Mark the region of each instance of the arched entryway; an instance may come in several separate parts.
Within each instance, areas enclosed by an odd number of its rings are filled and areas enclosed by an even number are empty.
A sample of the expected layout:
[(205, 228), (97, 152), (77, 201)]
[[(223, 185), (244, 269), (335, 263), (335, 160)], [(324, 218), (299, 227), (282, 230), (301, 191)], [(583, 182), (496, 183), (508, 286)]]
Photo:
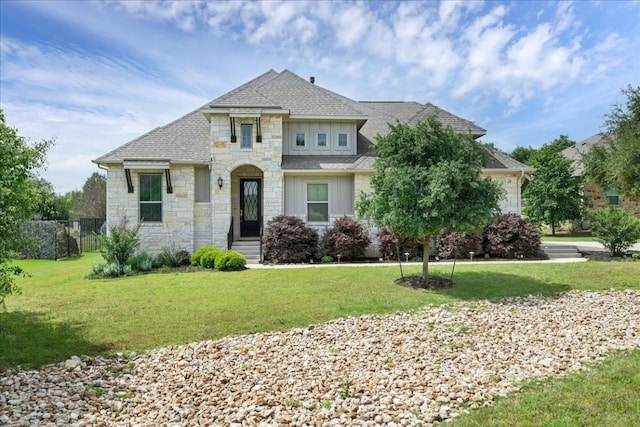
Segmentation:
[(232, 212), (234, 227), (234, 236), (237, 236), (236, 240), (259, 240), (261, 230), (263, 223), (263, 171), (257, 167), (252, 165), (242, 165), (233, 170), (231, 175)]

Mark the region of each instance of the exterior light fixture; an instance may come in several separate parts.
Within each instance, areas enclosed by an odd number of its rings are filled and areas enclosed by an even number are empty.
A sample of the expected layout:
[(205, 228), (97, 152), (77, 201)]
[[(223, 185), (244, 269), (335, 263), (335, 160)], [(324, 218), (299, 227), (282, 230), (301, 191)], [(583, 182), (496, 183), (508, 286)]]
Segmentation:
[(218, 177), (217, 182), (217, 183), (219, 187), (219, 189), (222, 189), (223, 183), (223, 179), (222, 177)]

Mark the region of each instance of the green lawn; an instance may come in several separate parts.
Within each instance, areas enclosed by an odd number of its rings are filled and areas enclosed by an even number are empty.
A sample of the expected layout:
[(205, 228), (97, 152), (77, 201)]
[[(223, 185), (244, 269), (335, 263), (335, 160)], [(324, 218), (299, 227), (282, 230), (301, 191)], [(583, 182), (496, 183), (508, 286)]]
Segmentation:
[[(392, 281), (400, 275), (397, 266), (250, 270), (232, 273), (206, 272), (152, 274), (115, 279), (84, 279), (93, 263), (101, 259), (96, 253), (75, 259), (60, 261), (22, 261), (18, 263), (32, 276), (18, 279), (24, 293), (6, 299), (8, 312), (0, 314), (0, 367), (35, 367), (65, 359), (72, 355), (136, 351), (167, 345), (248, 333), (286, 329), (346, 316), (409, 310), (429, 304), (533, 294), (552, 294), (573, 289), (594, 290), (640, 288), (640, 262), (548, 264), (529, 263), (466, 265), (462, 263), (455, 268), (455, 288), (437, 291), (413, 290), (395, 285)], [(640, 425), (640, 397), (639, 352), (615, 356), (589, 373), (564, 378), (534, 382), (524, 386), (522, 394), (498, 400), (495, 408), (475, 411), (458, 419), (454, 425), (465, 426), (494, 425)], [(432, 263), (432, 271), (448, 277), (451, 266)], [(405, 274), (418, 274), (420, 266), (404, 267)]]

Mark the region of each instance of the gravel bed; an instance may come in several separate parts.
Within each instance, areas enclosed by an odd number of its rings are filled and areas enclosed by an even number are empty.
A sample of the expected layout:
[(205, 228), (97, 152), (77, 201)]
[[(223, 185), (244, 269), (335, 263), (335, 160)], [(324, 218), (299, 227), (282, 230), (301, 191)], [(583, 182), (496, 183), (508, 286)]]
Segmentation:
[(321, 426), (354, 425), (428, 425), (457, 416), (471, 408), (490, 405), (494, 397), (517, 392), (520, 380), (561, 375), (583, 369), (586, 363), (601, 360), (610, 351), (640, 348), (640, 290), (597, 293), (572, 291), (553, 298), (533, 296), (432, 307), (409, 313), (342, 319), (323, 324), (281, 332), (241, 336), (157, 349), (141, 354), (73, 358), (65, 362), (34, 370), (0, 371), (0, 425), (159, 426), (225, 425), (232, 426), (316, 425)]

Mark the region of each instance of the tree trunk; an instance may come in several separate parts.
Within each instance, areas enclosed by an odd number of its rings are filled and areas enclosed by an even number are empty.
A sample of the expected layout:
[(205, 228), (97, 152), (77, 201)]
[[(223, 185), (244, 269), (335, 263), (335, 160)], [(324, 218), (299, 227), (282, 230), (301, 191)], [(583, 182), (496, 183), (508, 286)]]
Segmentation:
[(552, 221), (551, 225), (552, 229), (552, 236), (555, 236), (555, 222)]
[(432, 236), (427, 236), (424, 238), (423, 247), (423, 254), (422, 275), (423, 279), (427, 280), (428, 278), (428, 272), (429, 268), (428, 268), (430, 248), (430, 237)]

